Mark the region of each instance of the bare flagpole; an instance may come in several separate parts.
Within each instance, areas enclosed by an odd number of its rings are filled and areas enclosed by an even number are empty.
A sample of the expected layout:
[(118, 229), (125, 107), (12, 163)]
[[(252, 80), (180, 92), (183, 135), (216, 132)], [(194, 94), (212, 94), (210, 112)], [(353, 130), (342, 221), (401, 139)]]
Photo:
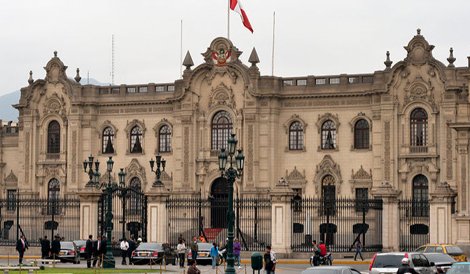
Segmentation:
[(228, 3), (227, 8), (227, 39), (230, 39), (230, 0), (227, 0)]
[(182, 57), (183, 51), (183, 21), (181, 18), (180, 33), (180, 65), (179, 63), (180, 71), (180, 76), (182, 76), (182, 70), (183, 64), (182, 66), (183, 61)]
[(273, 25), (272, 42), (272, 77), (274, 74), (274, 62), (275, 46), (275, 10), (273, 13)]

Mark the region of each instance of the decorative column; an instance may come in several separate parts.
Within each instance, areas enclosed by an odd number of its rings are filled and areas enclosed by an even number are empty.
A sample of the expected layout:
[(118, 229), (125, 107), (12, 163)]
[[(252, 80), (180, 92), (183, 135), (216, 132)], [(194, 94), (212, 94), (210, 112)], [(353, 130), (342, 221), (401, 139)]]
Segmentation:
[(271, 229), (272, 233), (271, 246), (273, 250), (278, 254), (283, 254), (288, 255), (292, 253), (291, 249), (292, 237), (292, 229), (293, 225), (291, 216), (292, 212), (291, 203), (294, 193), (289, 187), (285, 180), (280, 180), (270, 194), (272, 203), (272, 220)]
[(374, 198), (381, 199), (383, 200), (382, 225), (382, 238), (383, 252), (392, 251), (398, 251), (399, 249), (400, 222), (399, 213), (398, 198), (400, 191), (394, 189), (389, 182), (382, 182), (381, 186), (374, 187), (371, 192)]
[(101, 194), (101, 191), (93, 191), (87, 189), (86, 192), (78, 193), (80, 200), (80, 239), (88, 239), (88, 236), (92, 234), (95, 239), (97, 237), (99, 232), (98, 229), (98, 205)]
[(451, 188), (447, 182), (442, 182), (437, 184), (433, 192), (430, 193), (431, 198), (430, 203), (430, 243), (451, 243), (452, 241), (451, 237), (452, 227), (452, 208), (454, 200), (456, 194)]
[(164, 243), (168, 242), (167, 227), (168, 221), (168, 217), (166, 207), (166, 202), (170, 195), (167, 189), (163, 187), (153, 187), (151, 192), (147, 194), (148, 199), (147, 206), (147, 220), (148, 224), (147, 241), (150, 242), (157, 242)]

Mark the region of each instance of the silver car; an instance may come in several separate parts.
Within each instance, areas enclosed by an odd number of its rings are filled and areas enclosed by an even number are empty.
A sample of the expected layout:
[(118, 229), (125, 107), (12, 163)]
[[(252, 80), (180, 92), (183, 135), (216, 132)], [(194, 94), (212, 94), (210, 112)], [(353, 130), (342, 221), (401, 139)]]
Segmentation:
[(412, 267), (418, 272), (422, 274), (433, 274), (437, 272), (434, 263), (430, 262), (425, 255), (426, 254), (420, 253), (394, 252), (389, 253), (377, 253), (373, 258), (370, 267), (370, 274), (396, 274), (399, 267), (402, 265), (401, 260), (405, 257), (409, 258), (410, 263), (410, 267)]

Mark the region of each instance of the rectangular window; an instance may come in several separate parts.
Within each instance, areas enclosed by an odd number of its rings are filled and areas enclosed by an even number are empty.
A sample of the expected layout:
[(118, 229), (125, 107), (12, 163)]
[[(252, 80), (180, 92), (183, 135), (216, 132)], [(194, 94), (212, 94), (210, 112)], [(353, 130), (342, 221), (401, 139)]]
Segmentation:
[(306, 86), (307, 84), (307, 80), (305, 79), (299, 79), (301, 80), (297, 80), (297, 85), (300, 86)]
[(7, 190), (7, 209), (8, 211), (12, 211), (16, 210), (16, 204), (17, 194), (16, 190)]
[(156, 86), (156, 92), (164, 92), (165, 90), (165, 86)]
[(292, 80), (284, 80), (283, 82), (284, 86), (293, 86), (294, 85), (294, 81)]
[(148, 91), (148, 87), (146, 86), (142, 86), (138, 88), (138, 92), (141, 93), (146, 93)]
[(175, 86), (173, 85), (171, 85), (167, 87), (167, 91), (171, 92), (175, 91)]
[(318, 78), (320, 79), (315, 79), (315, 84), (318, 85), (325, 85), (326, 83), (326, 79), (322, 78)]
[(362, 80), (363, 83), (373, 83), (373, 77), (371, 76), (364, 76)]
[(134, 87), (128, 87), (127, 89), (127, 93), (136, 93), (136, 88)]
[(368, 208), (368, 188), (356, 188), (355, 191), (356, 191), (355, 196), (355, 205), (356, 211), (360, 212), (365, 211), (367, 212)]
[(330, 78), (329, 81), (330, 84), (340, 84), (340, 78)]
[(112, 90), (112, 94), (119, 94), (120, 92), (120, 88), (118, 87), (113, 87)]
[(349, 77), (348, 80), (349, 84), (352, 84), (359, 83), (359, 78), (357, 77)]

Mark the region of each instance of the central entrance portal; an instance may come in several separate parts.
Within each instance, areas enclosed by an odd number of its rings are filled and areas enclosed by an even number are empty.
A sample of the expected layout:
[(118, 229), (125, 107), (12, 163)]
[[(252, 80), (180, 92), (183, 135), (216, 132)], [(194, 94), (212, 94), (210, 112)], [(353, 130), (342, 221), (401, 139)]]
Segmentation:
[(211, 187), (211, 201), (210, 199), (211, 207), (211, 228), (227, 228), (227, 220), (228, 200), (229, 186), (227, 181), (225, 178), (219, 177), (213, 183)]

